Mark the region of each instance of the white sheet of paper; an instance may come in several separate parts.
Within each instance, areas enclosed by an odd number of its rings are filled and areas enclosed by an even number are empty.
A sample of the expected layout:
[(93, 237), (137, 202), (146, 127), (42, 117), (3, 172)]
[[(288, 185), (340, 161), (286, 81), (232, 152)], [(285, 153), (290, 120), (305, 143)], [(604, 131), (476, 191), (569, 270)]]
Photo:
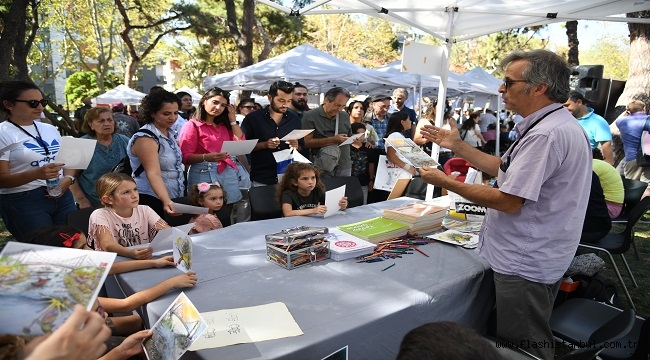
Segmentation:
[(181, 226), (160, 230), (156, 235), (149, 245), (153, 248), (153, 255), (156, 256), (170, 252), (173, 250), (173, 243), (178, 237), (182, 237), (188, 234), (194, 224), (187, 224)]
[(191, 270), (192, 266), (191, 265), (193, 256), (192, 251), (193, 251), (191, 238), (187, 235), (180, 237), (176, 238), (173, 242), (173, 258), (177, 268), (185, 273)]
[(250, 154), (253, 150), (258, 141), (259, 140), (255, 139), (251, 140), (231, 141), (224, 141), (220, 152), (227, 152), (231, 156), (236, 156)]
[(0, 150), (0, 156), (3, 156), (5, 152), (13, 150), (23, 145), (24, 140), (19, 142), (11, 144), (1, 149)]
[(210, 210), (207, 208), (177, 203), (173, 202), (172, 205), (172, 210), (175, 212), (185, 214), (207, 214)]
[(93, 139), (85, 139), (69, 137), (61, 137), (61, 143), (60, 148), (56, 156), (56, 162), (64, 163), (63, 169), (77, 169), (86, 170), (94, 154), (95, 148), (97, 141)]
[(338, 204), (341, 199), (345, 196), (346, 184), (339, 187), (328, 191), (327, 191), (325, 195), (325, 205), (327, 208), (327, 210), (323, 217), (327, 217), (339, 212), (340, 208)]
[(222, 347), (236, 344), (256, 342), (302, 335), (303, 333), (284, 303), (278, 302), (269, 304), (235, 309), (230, 309), (201, 313), (208, 326), (204, 333), (190, 346), (189, 351), (195, 351), (210, 348)]
[(296, 140), (302, 139), (304, 137), (310, 133), (314, 131), (314, 129), (306, 130), (298, 129), (296, 129), (291, 131), (291, 132), (280, 139), (281, 141)]
[(346, 145), (350, 144), (355, 141), (355, 140), (365, 134), (363, 133), (358, 133), (360, 134), (355, 134), (349, 137), (349, 138), (339, 145), (340, 146)]

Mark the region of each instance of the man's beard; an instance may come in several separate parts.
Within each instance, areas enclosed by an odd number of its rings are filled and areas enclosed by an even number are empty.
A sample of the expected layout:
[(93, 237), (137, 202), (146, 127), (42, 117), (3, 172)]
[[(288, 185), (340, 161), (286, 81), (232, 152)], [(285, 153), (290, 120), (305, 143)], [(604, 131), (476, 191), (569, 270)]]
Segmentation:
[(286, 111), (286, 107), (285, 109), (281, 109), (275, 105), (273, 101), (271, 101), (269, 105), (270, 105), (271, 110), (276, 113), (285, 113)]
[(304, 100), (300, 100), (300, 102), (292, 99), (292, 106), (297, 110), (302, 111), (306, 110), (307, 106), (307, 102)]

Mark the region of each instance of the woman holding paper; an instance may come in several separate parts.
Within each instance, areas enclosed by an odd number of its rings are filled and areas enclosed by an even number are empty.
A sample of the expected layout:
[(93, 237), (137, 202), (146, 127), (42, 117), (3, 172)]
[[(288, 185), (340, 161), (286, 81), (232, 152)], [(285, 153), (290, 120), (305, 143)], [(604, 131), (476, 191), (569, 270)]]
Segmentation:
[(189, 165), (188, 178), (188, 186), (204, 182), (209, 183), (219, 182), (227, 195), (227, 211), (231, 210), (233, 205), (243, 199), (239, 188), (238, 167), (227, 152), (221, 152), (224, 141), (236, 141), (246, 139), (236, 119), (235, 107), (229, 103), (229, 93), (219, 88), (212, 88), (205, 93), (201, 99), (194, 117), (183, 126), (180, 137), (180, 147), (182, 152), (183, 164)]
[(142, 99), (140, 105), (140, 121), (146, 122), (139, 131), (132, 136), (127, 147), (127, 152), (132, 170), (136, 170), (142, 165), (144, 172), (134, 178), (140, 195), (140, 203), (151, 207), (161, 218), (165, 212), (175, 214), (172, 205), (172, 199), (184, 196), (185, 192), (185, 180), (181, 152), (179, 148), (175, 131), (171, 129), (178, 116), (179, 101), (176, 94), (162, 90), (148, 94)]
[[(0, 108), (9, 118), (0, 124), (0, 214), (6, 227), (17, 241), (22, 241), (31, 231), (57, 224), (65, 224), (68, 212), (76, 209), (73, 197), (68, 188), (75, 180), (72, 170), (65, 170), (62, 179), (60, 174), (63, 163), (55, 161), (61, 142), (61, 136), (54, 126), (37, 121), (47, 103), (38, 87), (32, 83), (21, 81), (8, 81), (0, 84)], [(51, 190), (48, 194), (45, 180), (49, 180)]]
[[(401, 112), (396, 112), (390, 115), (387, 126), (386, 134), (388, 139), (404, 139), (403, 133), (406, 131), (411, 129), (412, 123), (409, 118), (407, 113), (399, 111)], [(389, 146), (388, 142), (386, 142), (385, 147), (387, 159), (396, 165), (411, 173), (412, 176), (416, 174), (415, 168), (399, 155), (395, 149)]]
[(100, 207), (101, 202), (96, 192), (96, 183), (100, 176), (111, 171), (126, 155), (126, 150), (129, 138), (121, 134), (116, 134), (115, 124), (111, 110), (105, 107), (93, 107), (85, 113), (82, 129), (85, 134), (82, 138), (98, 140), (91, 160), (88, 166), (85, 170), (75, 170), (75, 175), (78, 179), (77, 183), (69, 186), (78, 204), (79, 208)]

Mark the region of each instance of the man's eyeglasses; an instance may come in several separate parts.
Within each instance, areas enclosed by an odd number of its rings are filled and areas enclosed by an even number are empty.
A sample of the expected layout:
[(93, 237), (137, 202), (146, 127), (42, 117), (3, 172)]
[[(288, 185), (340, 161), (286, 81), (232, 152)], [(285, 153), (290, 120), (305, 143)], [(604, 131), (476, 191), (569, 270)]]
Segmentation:
[(44, 107), (48, 105), (48, 101), (47, 99), (35, 100), (21, 100), (17, 99), (13, 101), (27, 103), (30, 108), (36, 108), (40, 105), (39, 104), (43, 106)]
[(523, 82), (526, 83), (529, 81), (527, 80), (515, 80), (507, 78), (503, 79), (503, 84), (507, 90), (513, 83)]

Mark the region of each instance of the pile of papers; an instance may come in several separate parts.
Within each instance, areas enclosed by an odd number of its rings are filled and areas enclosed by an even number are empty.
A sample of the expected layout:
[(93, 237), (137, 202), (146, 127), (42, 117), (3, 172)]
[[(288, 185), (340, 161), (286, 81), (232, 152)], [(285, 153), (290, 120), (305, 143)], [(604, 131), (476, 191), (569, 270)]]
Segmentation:
[(382, 214), (383, 218), (397, 221), (405, 223), (409, 225), (408, 233), (412, 234), (421, 234), (430, 232), (441, 229), (442, 220), (446, 215), (449, 207), (431, 204), (427, 204), (423, 202), (414, 202), (392, 208), (385, 209)]
[(335, 228), (330, 228), (326, 238), (330, 243), (330, 258), (336, 261), (341, 261), (369, 254), (373, 252), (375, 247), (375, 244), (359, 238)]
[(355, 236), (375, 244), (387, 240), (406, 235), (409, 229), (408, 224), (380, 217), (379, 217), (355, 223), (339, 226), (338, 229)]

